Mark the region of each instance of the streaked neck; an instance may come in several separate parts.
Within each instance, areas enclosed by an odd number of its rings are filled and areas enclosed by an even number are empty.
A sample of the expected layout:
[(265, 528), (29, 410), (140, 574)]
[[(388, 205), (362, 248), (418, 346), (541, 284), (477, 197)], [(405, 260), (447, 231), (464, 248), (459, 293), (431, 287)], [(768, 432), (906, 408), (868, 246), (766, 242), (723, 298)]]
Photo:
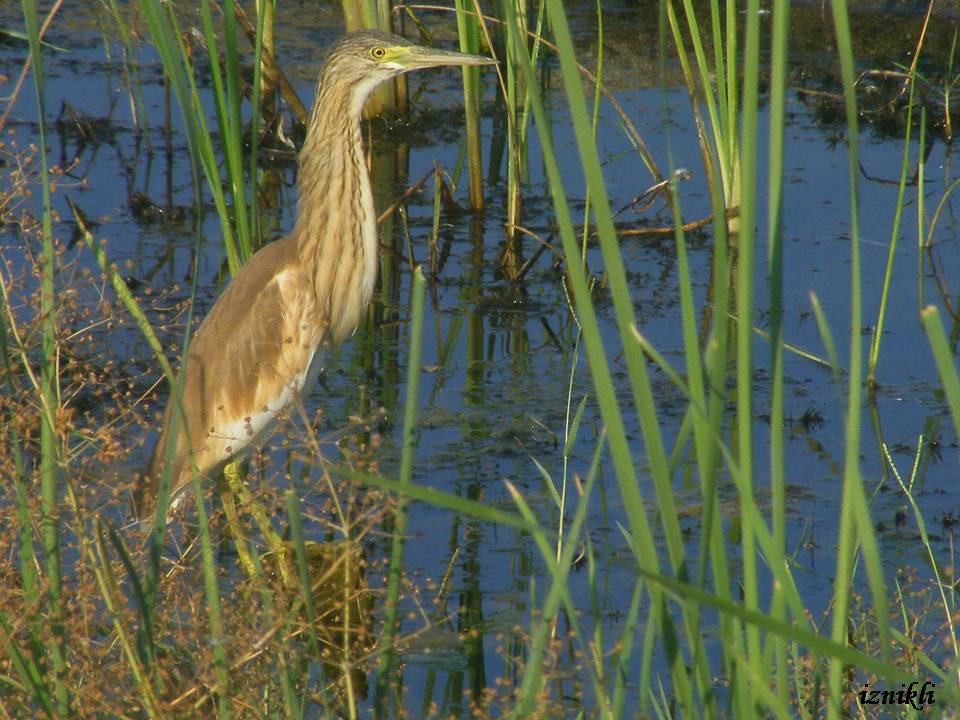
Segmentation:
[(339, 342), (352, 332), (371, 296), (376, 274), (377, 237), (375, 212), (360, 131), (361, 102), (357, 102), (353, 93), (340, 91), (321, 79), (304, 146), (301, 152), (298, 179), (298, 212), (293, 232), (301, 259), (312, 270), (315, 289), (321, 310), (327, 317), (330, 337)]

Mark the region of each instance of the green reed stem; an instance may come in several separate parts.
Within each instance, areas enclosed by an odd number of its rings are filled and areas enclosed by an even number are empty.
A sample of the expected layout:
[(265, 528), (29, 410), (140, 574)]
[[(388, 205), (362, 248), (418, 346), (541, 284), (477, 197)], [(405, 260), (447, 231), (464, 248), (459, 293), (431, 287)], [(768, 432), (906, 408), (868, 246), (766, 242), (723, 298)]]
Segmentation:
[(916, 279), (916, 288), (917, 308), (922, 311), (926, 303), (925, 295), (926, 287), (925, 264), (925, 242), (927, 238), (926, 225), (927, 220), (925, 182), (926, 152), (926, 118), (925, 109), (921, 107), (917, 153), (916, 188), (915, 200), (916, 210), (917, 256)]
[(263, 58), (266, 53), (272, 56), (274, 45), (275, 0), (257, 0), (257, 19), (255, 30), (253, 69), (253, 88), (251, 102), (249, 165), (248, 171), (249, 185), (253, 190), (249, 202), (249, 214), (248, 227), (251, 233), (251, 251), (261, 245), (263, 240), (262, 235), (260, 208), (257, 195), (257, 189), (260, 185), (258, 158), (259, 126), (262, 104), (267, 110), (268, 115), (271, 119), (275, 110), (275, 90), (271, 90), (271, 99), (268, 105), (264, 105), (263, 90)]
[(54, 287), (56, 257), (53, 244), (49, 170), (46, 147), (44, 74), (35, 0), (21, 0), (30, 51), (39, 124), (40, 181), (42, 196), (43, 217), (41, 226), (43, 255), (41, 261), (40, 314), (41, 318), (40, 417), (40, 445), (41, 533), (44, 558), (44, 573), (47, 586), (48, 610), (51, 631), (48, 646), (52, 669), (52, 679), (58, 714), (62, 717), (70, 715), (70, 695), (66, 682), (66, 637), (63, 622), (59, 508), (59, 444), (56, 426), (56, 409), (60, 406), (56, 356), (57, 348), (57, 320)]
[(880, 347), (883, 335), (894, 264), (899, 237), (901, 220), (903, 211), (912, 136), (914, 100), (916, 81), (915, 71), (910, 74), (906, 120), (896, 201), (894, 207), (894, 213), (879, 305), (872, 335), (867, 364), (867, 385), (872, 388), (876, 386), (876, 371), (879, 360)]
[[(37, 571), (38, 563), (33, 537), (33, 529), (26, 486), (29, 481), (21, 452), (21, 437), (14, 424), (4, 417), (4, 424), (8, 431), (8, 446), (11, 450), (14, 468), (13, 485), (19, 531), (18, 549), (20, 577), (24, 607), (39, 608), (39, 575)], [(0, 276), (0, 307), (2, 314), (0, 321), (0, 357), (2, 357), (6, 389), (10, 397), (16, 397), (18, 391), (14, 383), (15, 372), (11, 361), (12, 355), (8, 332), (8, 322), (17, 346), (17, 352), (25, 368), (29, 368), (29, 360), (16, 331), (15, 320), (10, 307), (10, 300), (5, 280)], [(35, 662), (40, 660), (43, 652), (37, 639), (42, 636), (39, 616), (31, 612), (30, 640)]]
[(956, 435), (960, 438), (960, 378), (956, 369), (954, 352), (946, 338), (937, 308), (931, 305), (923, 309), (921, 313), (921, 320), (930, 345), (943, 388), (947, 406), (950, 411)]
[[(600, 244), (621, 335), (634, 402), (641, 424), (671, 563), (676, 572), (684, 565), (684, 550), (651, 390), (643, 356), (635, 344), (627, 344), (634, 323), (633, 310), (596, 148), (592, 142), (589, 122), (569, 30), (562, 6), (555, 1), (547, 4), (548, 20), (554, 28), (565, 92), (567, 96), (579, 151), (596, 216)], [(634, 541), (641, 547), (643, 560), (654, 568), (659, 568), (659, 559), (639, 488), (632, 458), (583, 268), (578, 262), (568, 262), (567, 266), (579, 323), (583, 330), (584, 344), (599, 406), (607, 429), (616, 477)], [(550, 137), (549, 128), (522, 37), (512, 13), (507, 20), (514, 27), (512, 51), (530, 92), (546, 170), (565, 255), (568, 259), (577, 257), (579, 250)], [(675, 636), (671, 614), (664, 611), (664, 599), (658, 589), (651, 592), (652, 613), (669, 644), (674, 690), (681, 708), (693, 712), (692, 697), (683, 649), (673, 643)], [(531, 711), (534, 701), (536, 662), (530, 660), (532, 667), (525, 675), (517, 715)], [(699, 664), (694, 671), (700, 682), (707, 681), (708, 670)], [(641, 702), (645, 703), (650, 695), (642, 677)], [(684, 611), (683, 615), (688, 631), (693, 624), (691, 616)], [(645, 645), (644, 656), (648, 659), (650, 647)]]
[[(864, 492), (859, 468), (862, 376), (860, 244), (858, 214), (858, 124), (854, 67), (850, 28), (846, 0), (830, 0), (840, 63), (848, 137), (848, 172), (850, 192), (850, 236), (851, 270), (849, 342), (848, 389), (844, 436), (845, 440), (844, 469), (832, 611), (831, 636), (834, 643), (847, 643), (849, 625), (849, 606), (857, 548), (861, 547), (873, 600), (882, 656), (886, 658), (889, 652), (888, 604), (879, 554)], [(828, 718), (833, 720), (842, 716), (841, 698), (844, 680), (844, 662), (835, 654), (831, 659), (828, 680)]]
[[(384, 610), (384, 628), (380, 641), (381, 647), (385, 648), (381, 669), (378, 673), (376, 685), (375, 709), (379, 717), (384, 713), (388, 689), (399, 693), (399, 682), (394, 676), (396, 660), (394, 642), (397, 631), (399, 598), (402, 578), (404, 545), (407, 520), (407, 500), (405, 494), (397, 499), (393, 522), (393, 535)], [(422, 269), (418, 266), (412, 275), (411, 321), (408, 348), (406, 394), (398, 486), (404, 490), (412, 485), (417, 410), (419, 399), (419, 382), (421, 370), (423, 315), (425, 280)]]
[(204, 589), (207, 607), (207, 617), (210, 643), (213, 657), (214, 675), (216, 679), (217, 713), (220, 720), (229, 720), (232, 716), (229, 675), (229, 666), (226, 653), (226, 642), (219, 589), (217, 564), (214, 557), (203, 490), (200, 476), (195, 472), (191, 481), (195, 500), (198, 526), (198, 533), (201, 543), (202, 568)]
[[(751, 322), (753, 315), (755, 230), (757, 213), (757, 163), (759, 80), (759, 0), (747, 0), (745, 14), (743, 66), (743, 84), (741, 132), (740, 177), (741, 197), (739, 231), (736, 241), (736, 312), (739, 319), (736, 330), (736, 386), (737, 454), (740, 465), (738, 494), (741, 505), (753, 502), (754, 483), (753, 464), (753, 371)], [(752, 611), (759, 611), (759, 596), (755, 529), (751, 523), (742, 523), (743, 589), (745, 606)], [(746, 627), (746, 662), (760, 668), (761, 657), (759, 628), (749, 623)], [(741, 714), (751, 712), (744, 682), (738, 685)]]
[[(462, 69), (463, 81), (468, 180), (468, 195), (471, 208), (476, 211), (483, 210), (484, 203), (480, 125), (480, 101), (481, 89), (479, 68), (464, 66)], [(457, 26), (461, 51), (470, 54), (478, 54), (480, 47), (480, 32), (476, 17), (466, 12), (468, 0), (455, 0)]]
[[(219, 167), (189, 55), (181, 40), (181, 32), (176, 19), (174, 7), (159, 0), (139, 0), (141, 9), (166, 75), (180, 109), (193, 168), (195, 188), (198, 189), (201, 168), (219, 216), (223, 243), (230, 273), (235, 274), (249, 253), (249, 245), (242, 233), (238, 240), (221, 182)], [(211, 45), (207, 38), (211, 70), (220, 63), (216, 55), (216, 44)], [(226, 104), (222, 90), (222, 78), (219, 78), (220, 89), (214, 96), (219, 109), (225, 112)], [(212, 73), (217, 87), (219, 71)], [(235, 161), (228, 160), (228, 174)], [(225, 154), (238, 151), (225, 148)]]
[[(314, 601), (313, 590), (306, 553), (306, 547), (299, 507), (299, 497), (291, 490), (286, 490), (285, 495), (286, 509), (291, 538), (294, 549), (301, 588), (301, 593), (309, 627), (309, 640), (310, 648), (315, 658), (322, 656), (317, 635), (317, 626), (316, 605)], [(286, 558), (278, 554), (275, 559), (278, 564), (286, 562)]]
[[(240, 71), (237, 49), (236, 16), (228, 5), (223, 8), (224, 25), (223, 30), (224, 66), (221, 70), (217, 37), (214, 31), (210, 0), (201, 0), (201, 11), (220, 138), (222, 155), (225, 161), (226, 181), (233, 204), (233, 212), (226, 218), (220, 217), (231, 225), (237, 239), (240, 265), (252, 254), (252, 246), (246, 194), (247, 185), (242, 154), (244, 141), (241, 114), (242, 94), (239, 89)], [(236, 0), (225, 0), (226, 6)]]
[(820, 303), (817, 295), (811, 291), (808, 296), (818, 330), (826, 355), (827, 362), (832, 371), (833, 379), (838, 382), (842, 369), (839, 363), (839, 358), (828, 321)]
[[(771, 497), (771, 521), (774, 544), (779, 552), (787, 553), (786, 493), (784, 433), (783, 270), (784, 140), (790, 10), (789, 0), (774, 0), (771, 32), (768, 185), (767, 264), (770, 318), (769, 343), (771, 385), (769, 411), (770, 415), (769, 462)], [(772, 663), (776, 680), (777, 701), (784, 706), (789, 705), (788, 646), (782, 638), (774, 637)], [(784, 593), (779, 583), (772, 582), (770, 616), (786, 622)]]

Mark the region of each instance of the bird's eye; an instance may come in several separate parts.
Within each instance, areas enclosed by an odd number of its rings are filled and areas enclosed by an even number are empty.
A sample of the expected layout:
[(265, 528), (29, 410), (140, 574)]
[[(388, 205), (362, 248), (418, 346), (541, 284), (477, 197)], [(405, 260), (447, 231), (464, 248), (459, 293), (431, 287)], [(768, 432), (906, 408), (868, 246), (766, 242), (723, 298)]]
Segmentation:
[(386, 54), (386, 50), (382, 47), (377, 46), (371, 49), (370, 53), (373, 58), (378, 60), (383, 58)]

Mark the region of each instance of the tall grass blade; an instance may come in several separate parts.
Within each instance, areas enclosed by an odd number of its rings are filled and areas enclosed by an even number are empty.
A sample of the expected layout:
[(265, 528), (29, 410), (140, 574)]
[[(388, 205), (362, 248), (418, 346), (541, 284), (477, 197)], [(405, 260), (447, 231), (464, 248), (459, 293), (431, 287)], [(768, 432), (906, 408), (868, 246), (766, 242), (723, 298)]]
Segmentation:
[(207, 609), (207, 618), (210, 642), (213, 658), (214, 674), (216, 681), (217, 715), (220, 720), (229, 720), (232, 716), (229, 675), (229, 666), (226, 654), (226, 641), (219, 588), (217, 564), (214, 558), (201, 477), (195, 473), (191, 481), (195, 499), (198, 527), (198, 533), (201, 543), (202, 573)]
[(928, 339), (944, 392), (947, 406), (950, 412), (954, 425), (956, 436), (960, 438), (960, 379), (955, 364), (954, 354), (944, 332), (937, 307), (930, 305), (921, 312), (921, 320)]
[[(480, 95), (482, 87), (480, 81), (479, 68), (464, 66), (462, 70), (463, 80), (465, 125), (467, 152), (468, 194), (471, 208), (476, 211), (481, 210), (484, 206), (483, 180), (480, 127)], [(480, 32), (476, 17), (467, 12), (467, 0), (455, 0), (457, 27), (461, 52), (478, 55), (480, 48)]]
[[(194, 171), (195, 188), (199, 189), (199, 177), (201, 168), (220, 220), (222, 239), (230, 273), (235, 274), (250, 252), (249, 246), (244, 244), (244, 236), (239, 237), (239, 245), (224, 194), (217, 160), (188, 52), (181, 40), (181, 33), (172, 6), (157, 0), (139, 0), (144, 17), (180, 111)], [(218, 64), (216, 45), (208, 47), (211, 65)], [(225, 102), (218, 92), (216, 102)]]
[[(771, 522), (774, 546), (781, 555), (769, 561), (776, 563), (784, 562), (787, 546), (785, 454), (783, 319), (784, 309), (783, 284), (783, 234), (785, 117), (790, 9), (790, 0), (775, 0), (773, 5), (771, 31), (768, 187), (767, 191), (768, 203), (767, 230), (768, 241), (767, 265), (770, 318), (769, 358), (771, 379), (769, 412), (770, 416), (769, 463), (771, 498)], [(772, 662), (766, 664), (773, 667), (776, 679), (776, 701), (782, 709), (790, 703), (787, 642), (780, 638), (773, 638)], [(786, 621), (784, 596), (780, 583), (772, 582), (770, 616)]]
[[(399, 684), (395, 676), (395, 656), (394, 641), (397, 630), (399, 597), (402, 578), (404, 545), (407, 522), (406, 498), (402, 496), (398, 499), (393, 519), (393, 530), (384, 613), (384, 628), (380, 641), (381, 646), (385, 648), (382, 667), (377, 676), (375, 700), (375, 711), (381, 715), (386, 711), (387, 693), (399, 697)], [(419, 382), (421, 370), (423, 317), (425, 278), (419, 265), (412, 275), (411, 321), (408, 349), (406, 392), (399, 478), (399, 486), (404, 489), (412, 485), (417, 409), (419, 401)]]
[(40, 385), (40, 445), (41, 533), (44, 561), (44, 578), (47, 587), (48, 613), (51, 631), (48, 646), (57, 711), (61, 717), (70, 714), (70, 695), (66, 680), (66, 638), (63, 621), (63, 580), (61, 572), (59, 499), (59, 444), (56, 422), (59, 394), (56, 365), (57, 339), (57, 314), (54, 287), (56, 257), (53, 244), (49, 173), (46, 145), (44, 73), (35, 0), (21, 0), (31, 59), (38, 119), (40, 170), (43, 216), (41, 225), (43, 256), (41, 268), (40, 304), (41, 330)]
[[(563, 7), (556, 1), (547, 3), (548, 20), (554, 29), (564, 86), (598, 229), (598, 235), (624, 350), (634, 401), (642, 428), (658, 503), (659, 515), (665, 531), (667, 551), (675, 572), (685, 573), (684, 550), (653, 399), (643, 357), (635, 344), (628, 344), (634, 322), (632, 302), (624, 271), (599, 161), (592, 137), (577, 65)], [(578, 320), (583, 331), (584, 343), (598, 402), (608, 434), (615, 474), (634, 541), (642, 548), (641, 555), (652, 569), (660, 565), (646, 511), (640, 495), (631, 451), (628, 445), (583, 267), (572, 260), (579, 253), (567, 203), (550, 138), (550, 131), (526, 51), (512, 13), (507, 20), (514, 26), (512, 51), (530, 92), (547, 174), (570, 278)], [(685, 662), (679, 652), (670, 666), (680, 707), (693, 713), (693, 701)], [(693, 672), (698, 684), (702, 689), (711, 683), (709, 669), (698, 663)], [(657, 618), (664, 637), (673, 634), (670, 612), (658, 612)], [(688, 638), (697, 635), (695, 617), (683, 611)], [(659, 591), (653, 589), (651, 603), (657, 609), (664, 608)], [(648, 688), (642, 687), (641, 698), (647, 698)], [(520, 707), (519, 712), (529, 711), (529, 707)]]
[[(844, 468), (832, 610), (831, 637), (837, 644), (847, 642), (850, 596), (858, 546), (862, 549), (874, 606), (882, 655), (886, 659), (889, 649), (888, 605), (879, 554), (859, 469), (862, 377), (861, 320), (861, 290), (858, 173), (858, 118), (852, 44), (846, 0), (830, 0), (841, 71), (848, 140), (848, 169), (850, 204), (850, 304), (848, 386), (844, 439)], [(832, 720), (841, 716), (841, 701), (844, 678), (844, 664), (835, 655), (830, 664), (828, 679), (828, 717)]]
[(867, 385), (873, 389), (877, 383), (876, 375), (885, 324), (895, 258), (899, 240), (901, 219), (903, 210), (912, 136), (914, 105), (914, 96), (916, 85), (915, 73), (910, 74), (909, 89), (900, 173), (897, 189), (897, 196), (894, 207), (894, 215), (891, 227), (890, 238), (877, 315), (872, 335), (867, 365)]

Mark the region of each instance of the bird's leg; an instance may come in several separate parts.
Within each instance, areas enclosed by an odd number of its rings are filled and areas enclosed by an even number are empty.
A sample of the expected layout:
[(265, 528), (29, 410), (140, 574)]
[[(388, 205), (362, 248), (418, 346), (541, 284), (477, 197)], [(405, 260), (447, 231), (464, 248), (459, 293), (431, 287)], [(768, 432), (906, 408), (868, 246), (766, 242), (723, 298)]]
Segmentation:
[[(245, 486), (243, 475), (239, 461), (226, 464), (223, 473), (229, 492), (224, 494), (224, 509), (232, 525), (236, 526), (239, 532), (239, 526), (236, 521), (236, 512), (235, 507), (228, 509), (225, 497), (230, 496), (230, 503), (233, 504), (233, 496), (237, 497), (243, 507), (253, 518), (271, 552), (276, 556), (278, 568), (285, 586), (292, 588), (295, 584), (286, 561), (286, 547), (270, 522), (262, 505), (253, 498)], [(248, 567), (241, 554), (241, 562), (253, 578), (253, 565), (247, 555)], [(241, 551), (240, 547), (243, 543), (242, 534), (237, 535), (236, 541), (238, 546), (238, 555)], [(229, 517), (232, 510), (234, 517)]]
[(230, 531), (233, 535), (239, 562), (248, 576), (252, 578), (256, 577), (256, 569), (253, 561), (248, 551), (247, 543), (238, 516), (236, 506), (236, 495), (233, 490), (234, 486), (238, 484), (242, 485), (242, 479), (240, 473), (239, 463), (229, 463), (224, 469), (223, 474), (228, 487), (221, 495), (221, 501)]

